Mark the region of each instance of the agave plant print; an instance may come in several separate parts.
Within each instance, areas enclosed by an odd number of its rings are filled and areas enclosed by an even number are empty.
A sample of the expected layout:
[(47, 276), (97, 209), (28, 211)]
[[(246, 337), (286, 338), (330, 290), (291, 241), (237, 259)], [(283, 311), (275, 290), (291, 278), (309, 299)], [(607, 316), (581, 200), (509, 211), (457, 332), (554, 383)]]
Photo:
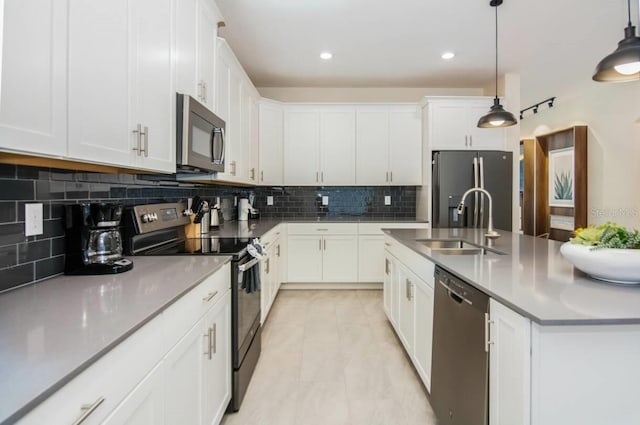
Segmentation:
[(574, 148), (567, 148), (565, 149), (551, 150), (548, 157), (549, 161), (549, 206), (573, 207), (574, 203)]

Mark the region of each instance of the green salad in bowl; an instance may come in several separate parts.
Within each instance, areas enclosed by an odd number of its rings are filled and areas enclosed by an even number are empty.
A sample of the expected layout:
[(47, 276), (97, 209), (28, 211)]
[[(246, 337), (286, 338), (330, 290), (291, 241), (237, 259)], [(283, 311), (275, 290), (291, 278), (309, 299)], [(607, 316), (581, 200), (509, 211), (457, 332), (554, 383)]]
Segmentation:
[(571, 238), (570, 242), (574, 244), (592, 246), (596, 248), (633, 249), (640, 249), (640, 230), (629, 230), (622, 226), (615, 223), (608, 222), (602, 225), (577, 229), (574, 233), (575, 237)]
[(579, 229), (574, 232), (575, 236), (561, 246), (560, 251), (564, 257), (578, 269), (596, 279), (623, 284), (640, 284), (640, 230), (627, 230), (624, 226), (609, 222), (605, 224)]

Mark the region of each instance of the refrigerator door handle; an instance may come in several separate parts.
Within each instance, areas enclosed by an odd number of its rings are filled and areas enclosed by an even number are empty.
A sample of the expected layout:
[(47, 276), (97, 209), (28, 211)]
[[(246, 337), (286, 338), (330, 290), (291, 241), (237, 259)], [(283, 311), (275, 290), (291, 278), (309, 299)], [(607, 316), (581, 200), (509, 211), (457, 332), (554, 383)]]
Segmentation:
[[(484, 181), (484, 163), (483, 158), (481, 155), (479, 158), (479, 176), (480, 188), (484, 189), (485, 186)], [(482, 195), (480, 204), (479, 221), (480, 227), (483, 227), (484, 223), (484, 213), (485, 197), (486, 196)]]
[[(473, 223), (473, 227), (478, 227), (478, 193), (477, 190), (474, 194), (474, 202)], [(473, 159), (473, 169), (474, 183), (474, 187), (479, 187), (479, 179), (478, 160), (475, 156)]]

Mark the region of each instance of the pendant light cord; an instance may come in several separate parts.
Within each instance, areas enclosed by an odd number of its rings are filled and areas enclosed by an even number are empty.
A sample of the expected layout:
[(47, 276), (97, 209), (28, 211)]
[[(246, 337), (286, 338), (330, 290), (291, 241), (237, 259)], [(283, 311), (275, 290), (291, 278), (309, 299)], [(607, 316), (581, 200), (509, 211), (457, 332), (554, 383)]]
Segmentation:
[(630, 1), (631, 0), (628, 0), (628, 25), (630, 26), (632, 25), (631, 18)]
[(498, 96), (498, 5), (496, 5), (495, 8), (495, 97), (497, 100)]

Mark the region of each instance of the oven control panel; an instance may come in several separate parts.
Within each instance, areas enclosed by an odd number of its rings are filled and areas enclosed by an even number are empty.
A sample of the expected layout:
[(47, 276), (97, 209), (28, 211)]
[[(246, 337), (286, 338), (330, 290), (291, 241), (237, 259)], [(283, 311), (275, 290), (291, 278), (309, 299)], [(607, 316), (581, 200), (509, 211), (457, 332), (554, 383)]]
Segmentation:
[(187, 204), (183, 202), (171, 203), (154, 204), (138, 205), (133, 207), (133, 217), (137, 233), (142, 234), (151, 232), (185, 225), (190, 223), (190, 217), (184, 213), (187, 208)]

